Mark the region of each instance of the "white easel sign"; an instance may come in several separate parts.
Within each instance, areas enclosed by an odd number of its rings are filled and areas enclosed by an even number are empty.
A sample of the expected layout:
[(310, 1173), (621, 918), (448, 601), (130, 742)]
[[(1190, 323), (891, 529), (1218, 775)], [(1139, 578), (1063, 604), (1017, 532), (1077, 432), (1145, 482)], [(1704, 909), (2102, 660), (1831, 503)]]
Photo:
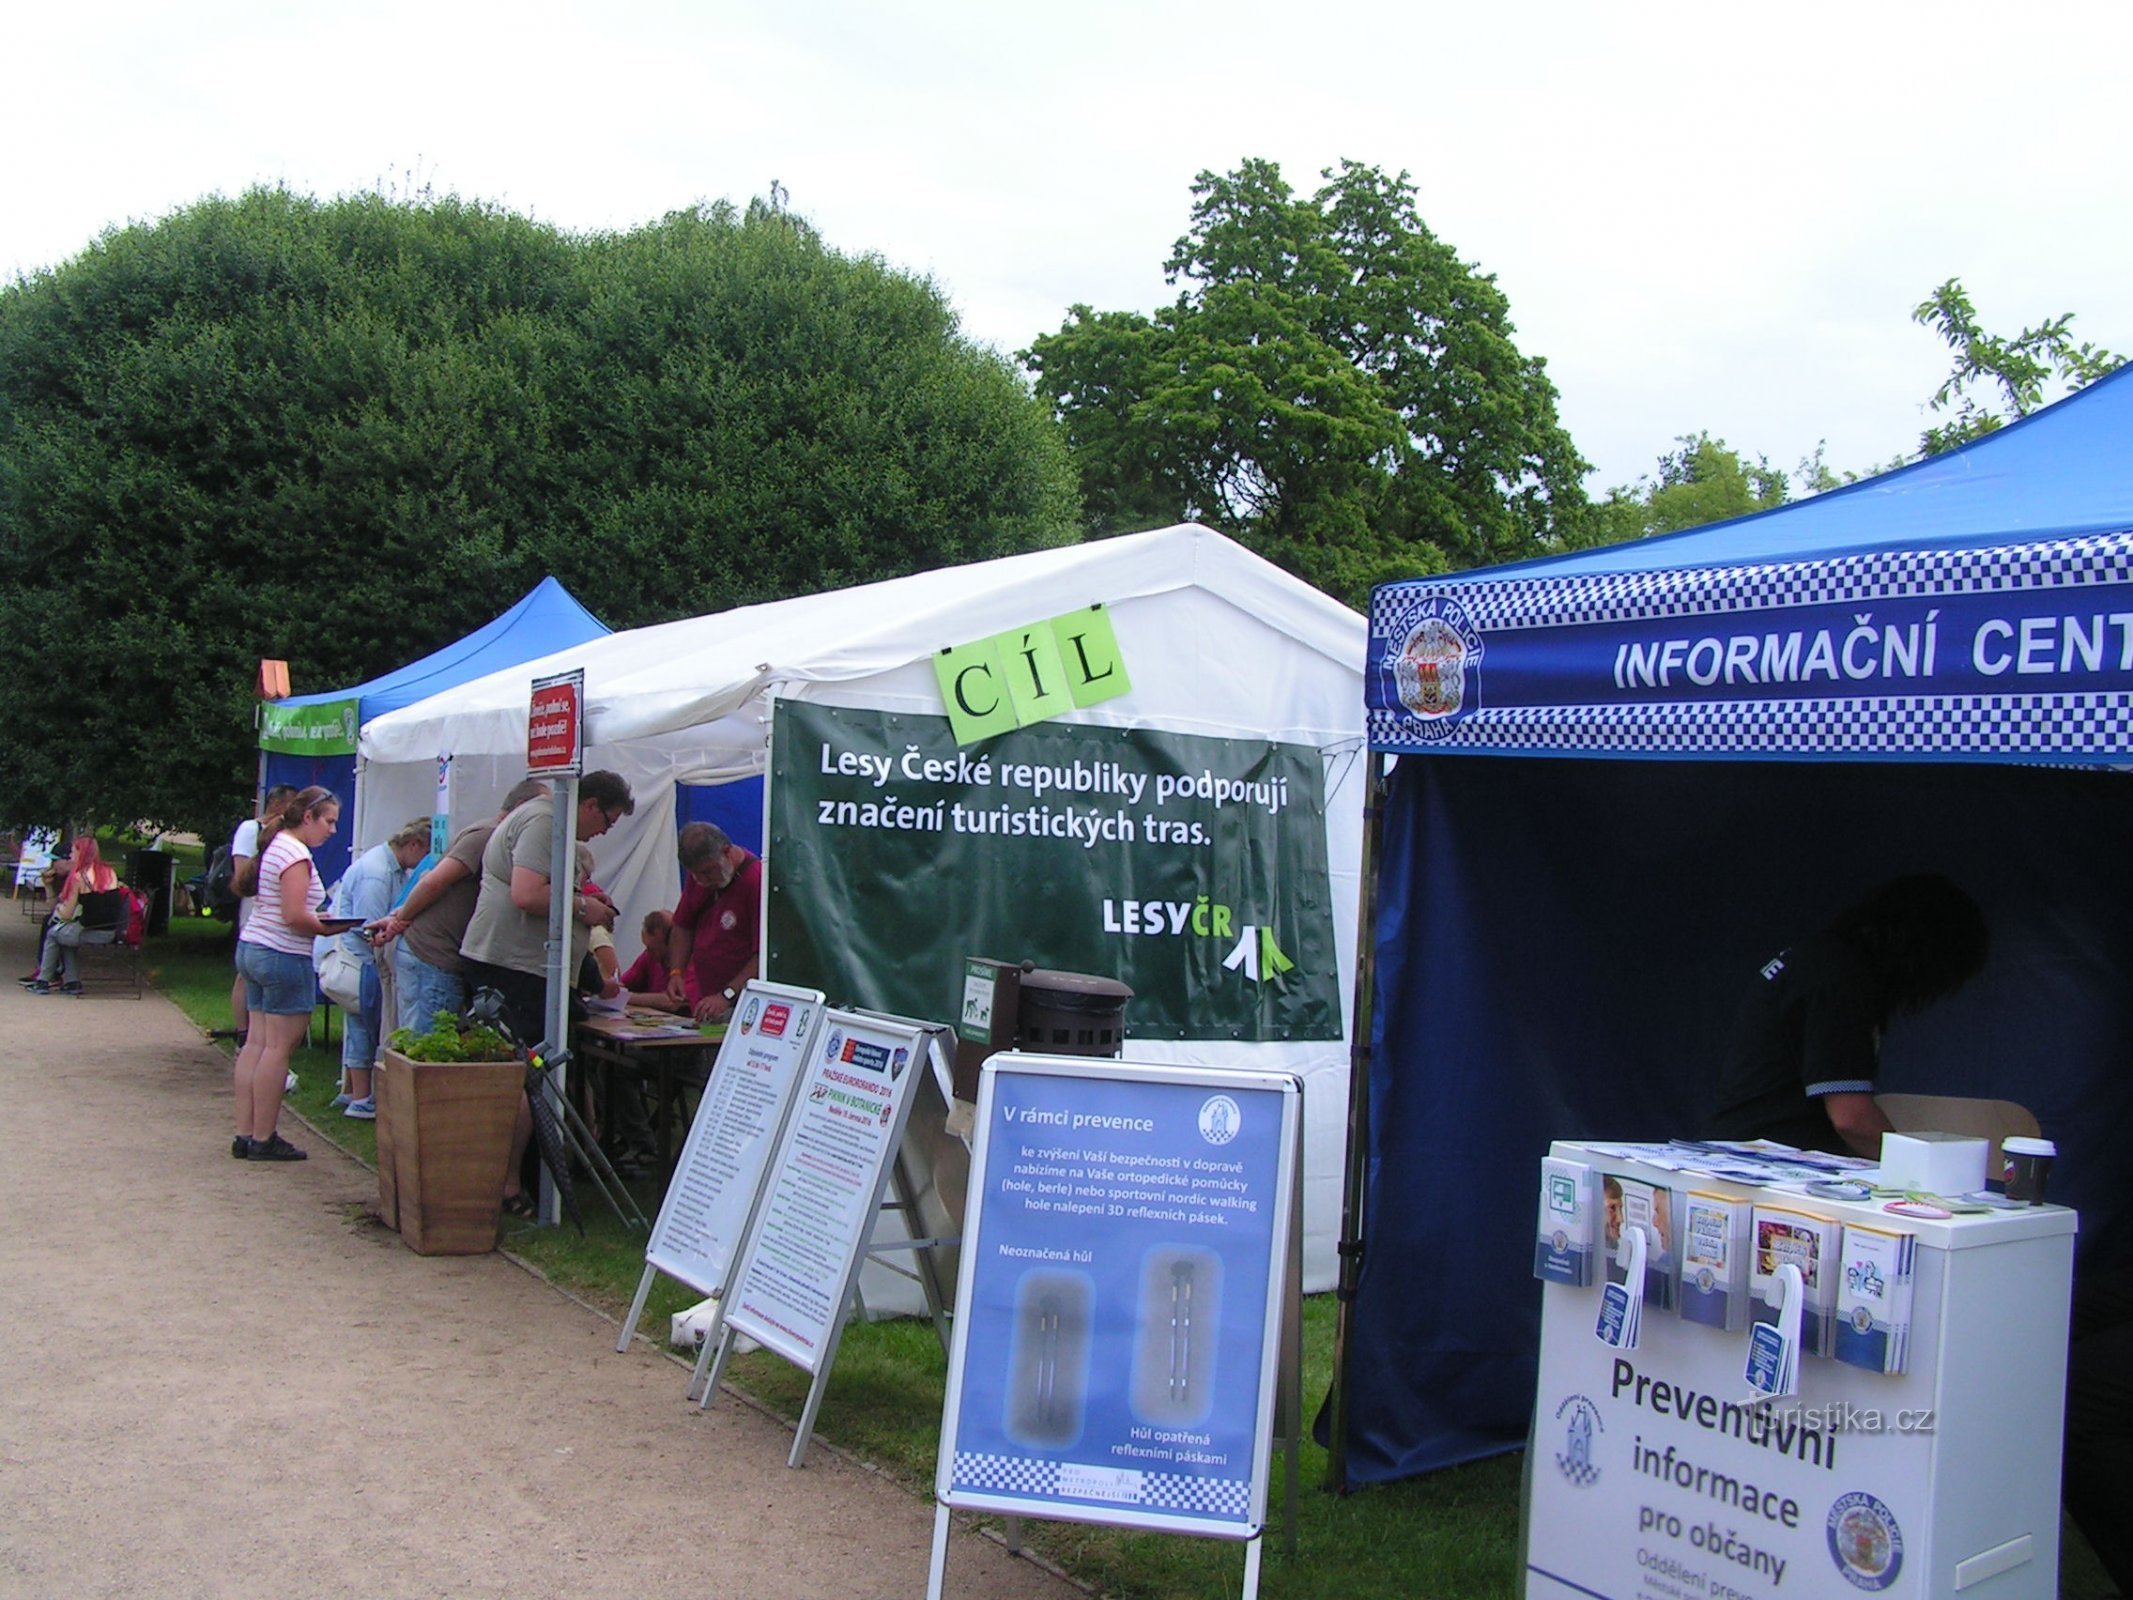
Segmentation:
[(656, 1270), (709, 1295), (721, 1295), (766, 1177), (767, 1168), (825, 1007), (822, 992), (751, 979), (737, 1002), (646, 1248), (646, 1268), (616, 1348), (626, 1352)]
[(833, 1010), (824, 1012), (774, 1156), (769, 1178), (722, 1300), (723, 1325), (702, 1393), (709, 1402), (737, 1334), (745, 1334), (811, 1374), (813, 1380), (788, 1465), (798, 1467), (805, 1454), (857, 1281), (921, 1074), (928, 1070), (929, 1025)]

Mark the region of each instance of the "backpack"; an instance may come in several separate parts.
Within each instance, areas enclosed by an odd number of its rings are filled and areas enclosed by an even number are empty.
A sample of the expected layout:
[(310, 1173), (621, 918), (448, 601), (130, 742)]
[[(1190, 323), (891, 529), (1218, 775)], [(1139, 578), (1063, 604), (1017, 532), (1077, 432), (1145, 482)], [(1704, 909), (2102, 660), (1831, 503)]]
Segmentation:
[(234, 918), (239, 897), (233, 884), (234, 864), (227, 844), (217, 847), (212, 856), (203, 883), (205, 909), (210, 915), (226, 920)]

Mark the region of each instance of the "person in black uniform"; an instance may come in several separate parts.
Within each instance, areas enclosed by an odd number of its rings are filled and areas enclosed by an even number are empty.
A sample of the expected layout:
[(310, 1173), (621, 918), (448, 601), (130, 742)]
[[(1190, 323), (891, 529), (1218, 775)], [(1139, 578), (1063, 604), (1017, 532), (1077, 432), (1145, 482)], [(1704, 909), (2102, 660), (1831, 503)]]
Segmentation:
[(1884, 882), (1823, 931), (1765, 962), (1739, 1011), (1705, 1137), (1729, 1139), (1767, 1138), (1801, 1148), (1879, 1157), (1880, 1137), (1890, 1126), (1873, 1099), (1882, 1031), (1892, 1015), (1916, 1011), (1959, 990), (1984, 964), (1990, 941), (1983, 915), (1971, 897), (1944, 876), (1925, 873)]

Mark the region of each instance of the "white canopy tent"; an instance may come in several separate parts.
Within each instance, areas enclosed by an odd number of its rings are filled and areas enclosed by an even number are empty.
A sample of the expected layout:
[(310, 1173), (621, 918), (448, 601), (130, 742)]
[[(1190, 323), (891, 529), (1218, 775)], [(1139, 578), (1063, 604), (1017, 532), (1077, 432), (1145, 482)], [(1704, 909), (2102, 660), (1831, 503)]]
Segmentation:
[[(675, 901), (676, 785), (729, 783), (766, 772), (773, 698), (876, 711), (939, 715), (943, 704), (932, 661), (937, 651), (1098, 603), (1105, 607), (1133, 681), (1130, 694), (1069, 713), (1060, 722), (1315, 747), (1324, 761), (1326, 853), (1343, 1018), (1353, 983), (1361, 834), (1364, 618), (1218, 534), (1190, 525), (1017, 556), (614, 634), (450, 690), (363, 725), (360, 745), (359, 816), (388, 819), (431, 808), (438, 793), (440, 758), (449, 756), (449, 808), (454, 829), (489, 812), (525, 769), (527, 706), (533, 678), (584, 668), (588, 767), (619, 771), (636, 794), (636, 814), (594, 845), (597, 878), (622, 908), (623, 949), (644, 913)], [(1213, 1040), (1133, 1041), (1132, 1053), (1159, 1061), (1257, 1066), (1297, 1073), (1306, 1085), (1305, 1235), (1307, 1284), (1331, 1284), (1345, 1136), (1348, 1048), (1345, 1039), (1243, 1043)]]

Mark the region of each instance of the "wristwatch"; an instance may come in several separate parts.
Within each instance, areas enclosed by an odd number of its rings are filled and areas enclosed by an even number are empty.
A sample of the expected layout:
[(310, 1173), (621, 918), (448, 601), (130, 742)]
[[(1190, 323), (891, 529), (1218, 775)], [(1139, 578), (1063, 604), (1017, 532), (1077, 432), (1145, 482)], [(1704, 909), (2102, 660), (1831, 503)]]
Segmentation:
[(722, 997), (730, 1006), (737, 998), (736, 990), (729, 986), (722, 990)]

